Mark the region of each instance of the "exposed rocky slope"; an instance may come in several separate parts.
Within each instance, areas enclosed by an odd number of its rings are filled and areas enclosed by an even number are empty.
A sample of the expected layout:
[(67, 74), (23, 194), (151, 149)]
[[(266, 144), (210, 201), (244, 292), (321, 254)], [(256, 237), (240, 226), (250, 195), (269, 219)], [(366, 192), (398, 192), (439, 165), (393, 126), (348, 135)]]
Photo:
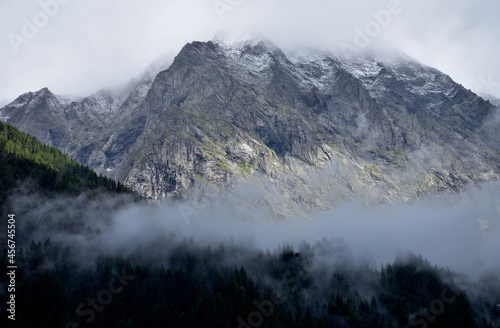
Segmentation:
[(186, 45), (167, 69), (159, 72), (153, 80), (150, 73), (117, 96), (103, 92), (78, 101), (66, 101), (55, 96), (47, 89), (23, 95), (0, 111), (3, 120), (67, 152), (77, 160), (122, 181), (153, 201), (168, 197), (197, 196), (245, 181), (252, 181), (258, 192), (241, 191), (237, 196), (255, 203), (282, 204), (281, 214), (301, 206), (308, 208), (326, 208), (343, 201), (358, 198), (368, 203), (377, 203), (391, 199), (410, 200), (432, 191), (459, 192), (466, 184), (497, 178), (500, 171), (500, 144), (498, 135), (498, 109), (440, 72), (401, 55), (381, 61), (369, 55), (350, 58), (337, 57), (325, 52), (309, 50), (287, 54), (268, 41), (218, 42), (194, 42)]
[(137, 106), (144, 99), (157, 73), (170, 65), (166, 59), (161, 58), (150, 65), (141, 77), (130, 81), (126, 86), (116, 90), (101, 90), (91, 96), (80, 98), (71, 98), (55, 95), (46, 87), (36, 92), (29, 92), (20, 96), (15, 100), (0, 110), (0, 120), (10, 123), (25, 132), (37, 137), (40, 141), (63, 150), (82, 163), (88, 164), (99, 172), (106, 172), (106, 165), (99, 160), (100, 154), (98, 153), (91, 159), (81, 160), (80, 152), (84, 154), (90, 141), (98, 141), (109, 137), (109, 131), (111, 127), (121, 124), (120, 120), (125, 119), (131, 110)]

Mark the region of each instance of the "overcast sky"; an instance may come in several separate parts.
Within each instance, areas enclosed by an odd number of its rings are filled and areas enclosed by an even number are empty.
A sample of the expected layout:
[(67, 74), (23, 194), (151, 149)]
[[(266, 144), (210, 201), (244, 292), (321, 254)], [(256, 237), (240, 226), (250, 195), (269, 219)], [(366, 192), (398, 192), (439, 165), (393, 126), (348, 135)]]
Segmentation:
[(219, 30), (256, 30), (265, 35), (279, 46), (288, 47), (304, 43), (330, 48), (348, 44), (352, 47), (362, 48), (366, 45), (392, 47), (400, 50), (428, 65), (436, 67), (473, 91), (492, 93), (500, 98), (500, 18), (500, 0), (401, 0), (397, 2), (376, 0), (149, 0), (140, 1), (119, 0), (0, 0), (0, 104), (11, 101), (21, 93), (47, 87), (57, 94), (87, 95), (102, 88), (125, 83), (131, 78), (138, 75), (154, 60), (165, 53), (174, 56), (185, 43), (196, 40), (211, 40)]

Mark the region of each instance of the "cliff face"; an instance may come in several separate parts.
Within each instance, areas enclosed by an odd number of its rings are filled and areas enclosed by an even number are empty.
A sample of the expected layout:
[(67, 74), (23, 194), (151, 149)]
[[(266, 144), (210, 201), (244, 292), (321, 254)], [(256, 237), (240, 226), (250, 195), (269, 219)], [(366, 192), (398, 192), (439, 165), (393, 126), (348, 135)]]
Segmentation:
[(279, 48), (267, 41), (250, 41), (235, 43), (217, 42), (196, 42), (186, 45), (167, 69), (136, 82), (120, 96), (99, 94), (77, 102), (66, 103), (46, 90), (25, 94), (1, 110), (0, 115), (11, 124), (69, 153), (79, 161), (122, 181), (154, 202), (166, 197), (196, 197), (246, 181), (254, 181), (261, 191), (260, 201), (281, 204), (283, 209), (291, 210), (295, 207), (325, 208), (358, 197), (368, 203), (376, 203), (390, 199), (410, 200), (434, 190), (456, 192), (469, 183), (497, 178), (500, 171), (499, 139), (496, 134), (498, 110), (491, 104), (454, 82), (446, 75), (404, 56), (381, 60), (366, 56), (343, 58), (314, 50), (285, 55)]

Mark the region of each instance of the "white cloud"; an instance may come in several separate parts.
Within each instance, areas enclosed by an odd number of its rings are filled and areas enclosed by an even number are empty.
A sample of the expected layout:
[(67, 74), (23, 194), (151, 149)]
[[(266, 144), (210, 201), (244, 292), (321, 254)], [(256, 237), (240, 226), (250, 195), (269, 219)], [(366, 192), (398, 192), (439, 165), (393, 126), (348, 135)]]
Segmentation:
[[(219, 30), (257, 29), (281, 46), (289, 46), (299, 43), (317, 44), (326, 47), (337, 47), (343, 42), (353, 43), (357, 28), (364, 30), (375, 20), (373, 14), (389, 8), (390, 0), (329, 1), (325, 0), (219, 0), (226, 4), (225, 11), (216, 10), (214, 0), (148, 0), (143, 2), (110, 0), (105, 2), (94, 0), (27, 0), (22, 2), (6, 1), (0, 3), (0, 95), (0, 100), (11, 100), (21, 93), (47, 86), (57, 94), (88, 94), (100, 88), (122, 83), (141, 72), (149, 63), (165, 52), (175, 55), (186, 42), (211, 39)], [(500, 81), (499, 51), (497, 37), (500, 33), (500, 24), (495, 15), (500, 11), (500, 2), (493, 0), (482, 0), (474, 2), (462, 0), (451, 3), (444, 0), (399, 0), (402, 11), (390, 17), (390, 23), (380, 29), (370, 40), (370, 44), (395, 47), (431, 66), (438, 68), (469, 88), (482, 88), (480, 80)], [(10, 32), (21, 36), (26, 20), (32, 22), (35, 14), (41, 26), (27, 44), (19, 44), (19, 52), (15, 52), (9, 39)], [(59, 5), (59, 10), (45, 23), (40, 3), (48, 3), (52, 1), (69, 2)], [(500, 88), (493, 87), (494, 93), (500, 97)]]

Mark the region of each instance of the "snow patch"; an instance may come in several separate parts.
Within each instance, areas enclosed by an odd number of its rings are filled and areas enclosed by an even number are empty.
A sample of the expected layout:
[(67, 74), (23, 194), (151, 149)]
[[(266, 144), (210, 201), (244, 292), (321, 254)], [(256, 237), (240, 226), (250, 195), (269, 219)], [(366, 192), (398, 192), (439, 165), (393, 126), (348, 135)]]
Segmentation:
[(252, 32), (244, 32), (240, 33), (228, 32), (219, 32), (212, 41), (214, 43), (226, 49), (235, 48), (242, 48), (246, 45), (252, 45), (254, 46), (265, 39), (261, 36)]
[(23, 101), (19, 100), (21, 101), (15, 101), (7, 105), (9, 107), (18, 108), (26, 105), (31, 101)]
[(234, 46), (234, 44), (227, 44), (222, 47), (225, 54), (230, 60), (233, 65), (246, 68), (246, 70), (256, 72), (260, 72), (269, 68), (272, 61), (271, 56), (267, 53), (259, 55), (245, 51), (245, 47), (252, 47), (256, 46), (249, 42), (248, 42), (241, 46)]
[(65, 105), (69, 105), (74, 102), (79, 102), (83, 100), (84, 98), (85, 97), (74, 95), (56, 95), (62, 105), (67, 106)]
[(315, 86), (318, 90), (322, 91), (324, 90), (334, 83), (335, 77), (335, 72), (337, 71), (336, 60), (330, 56), (327, 52), (321, 51), (316, 52), (307, 50), (300, 51), (297, 51), (289, 55), (289, 59), (295, 66), (304, 86)]
[(373, 78), (379, 75), (379, 74), (384, 67), (382, 63), (375, 59), (366, 59), (361, 61), (348, 61), (342, 60), (341, 64), (344, 69), (357, 78), (361, 80), (364, 80), (368, 78)]

